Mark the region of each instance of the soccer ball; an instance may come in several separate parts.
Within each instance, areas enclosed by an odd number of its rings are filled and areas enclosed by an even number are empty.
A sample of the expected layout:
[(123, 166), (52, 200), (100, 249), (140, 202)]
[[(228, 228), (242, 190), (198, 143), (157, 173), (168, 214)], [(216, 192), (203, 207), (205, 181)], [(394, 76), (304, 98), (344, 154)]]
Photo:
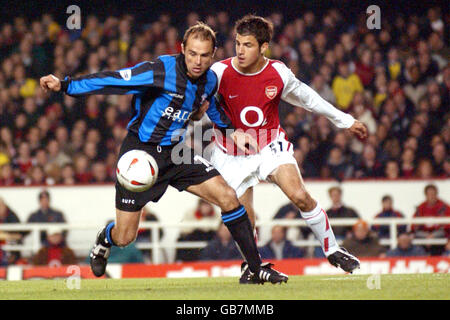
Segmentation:
[(133, 192), (142, 192), (148, 190), (156, 182), (158, 175), (158, 167), (154, 158), (146, 152), (142, 150), (130, 150), (121, 156), (117, 164), (116, 175), (119, 183), (126, 189)]

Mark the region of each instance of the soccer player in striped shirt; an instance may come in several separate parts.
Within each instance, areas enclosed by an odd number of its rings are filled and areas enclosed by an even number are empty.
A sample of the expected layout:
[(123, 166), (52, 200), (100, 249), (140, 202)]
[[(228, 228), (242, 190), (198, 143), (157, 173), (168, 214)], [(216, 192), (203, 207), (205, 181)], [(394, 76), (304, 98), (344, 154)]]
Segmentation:
[[(272, 265), (261, 261), (253, 234), (253, 230), (245, 208), (239, 202), (234, 191), (208, 162), (202, 158), (191, 155), (189, 163), (175, 164), (172, 151), (184, 137), (186, 127), (190, 119), (196, 119), (204, 110), (221, 130), (232, 128), (229, 120), (216, 106), (213, 97), (217, 90), (217, 76), (209, 69), (214, 55), (216, 41), (214, 32), (205, 24), (199, 23), (186, 31), (183, 41), (182, 54), (161, 56), (154, 61), (143, 62), (133, 67), (115, 71), (105, 71), (76, 78), (67, 77), (62, 82), (51, 74), (41, 78), (40, 83), (44, 90), (61, 91), (74, 97), (92, 94), (133, 94), (132, 105), (134, 114), (128, 125), (128, 134), (121, 146), (119, 156), (134, 148), (144, 150), (154, 157), (158, 165), (159, 173), (157, 183), (146, 191), (137, 193), (129, 191), (116, 182), (116, 221), (108, 224), (99, 233), (90, 255), (91, 268), (96, 276), (104, 275), (111, 245), (125, 246), (135, 240), (142, 209), (148, 201), (157, 202), (163, 195), (170, 184), (180, 191), (185, 190), (219, 206), (222, 211), (222, 219), (248, 263), (251, 273), (261, 282), (282, 283), (288, 280), (287, 276), (271, 268)], [(231, 139), (236, 140), (244, 148), (239, 142), (239, 132), (229, 134)]]

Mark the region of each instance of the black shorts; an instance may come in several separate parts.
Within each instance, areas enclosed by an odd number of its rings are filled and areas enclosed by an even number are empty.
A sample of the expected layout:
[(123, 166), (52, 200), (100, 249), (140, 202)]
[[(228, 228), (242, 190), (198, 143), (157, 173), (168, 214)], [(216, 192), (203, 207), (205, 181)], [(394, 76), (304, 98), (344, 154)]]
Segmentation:
[(186, 155), (184, 162), (180, 164), (174, 164), (171, 158), (174, 147), (167, 147), (141, 142), (137, 136), (133, 133), (129, 132), (122, 144), (119, 154), (118, 159), (125, 153), (131, 150), (136, 149), (143, 150), (153, 156), (157, 163), (159, 171), (157, 181), (152, 187), (145, 191), (141, 192), (134, 192), (127, 190), (116, 181), (115, 187), (116, 191), (116, 208), (123, 211), (133, 212), (141, 209), (150, 201), (156, 202), (163, 196), (169, 185), (170, 185), (181, 191), (192, 185), (196, 185), (220, 174), (215, 168), (204, 159), (194, 155), (193, 150), (190, 154), (183, 153), (183, 148), (178, 145), (175, 150), (180, 157)]

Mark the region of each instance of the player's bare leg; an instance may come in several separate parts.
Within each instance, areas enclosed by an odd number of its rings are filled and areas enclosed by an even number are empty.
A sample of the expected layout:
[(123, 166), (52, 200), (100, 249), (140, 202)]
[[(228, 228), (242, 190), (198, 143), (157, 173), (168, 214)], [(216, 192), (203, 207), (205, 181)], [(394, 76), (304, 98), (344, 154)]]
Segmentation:
[(129, 212), (116, 209), (116, 221), (108, 223), (97, 235), (96, 242), (90, 254), (90, 263), (93, 273), (98, 277), (103, 276), (106, 270), (107, 260), (109, 256), (111, 246), (114, 245), (121, 247), (126, 246), (135, 240), (142, 211)]
[(271, 268), (271, 264), (263, 264), (261, 260), (253, 234), (253, 228), (244, 206), (240, 204), (235, 192), (226, 182), (222, 176), (216, 176), (199, 184), (189, 186), (186, 190), (220, 207), (222, 211), (222, 218), (223, 222), (227, 227), (238, 246), (241, 252), (247, 261), (251, 276), (257, 277), (261, 282), (268, 281), (272, 283), (276, 283), (287, 282), (288, 278), (287, 276)]
[(255, 211), (253, 205), (253, 187), (249, 187), (244, 193), (240, 198), (239, 196), (239, 202), (244, 206), (246, 210), (253, 228), (255, 228), (256, 216)]
[(331, 264), (337, 267), (341, 267), (345, 272), (350, 272), (359, 267), (359, 260), (355, 257), (347, 252), (344, 248), (339, 248), (325, 211), (321, 207), (311, 196), (307, 191), (300, 172), (297, 165), (291, 164), (282, 164), (270, 174), (270, 180), (277, 184), (290, 200), (300, 209), (301, 213), (307, 224), (311, 229), (318, 240), (320, 241), (323, 252)]
[(226, 183), (222, 176), (216, 176), (196, 185), (192, 185), (186, 188), (186, 192), (187, 191), (196, 195), (207, 201), (212, 203), (220, 207), (222, 211), (229, 211), (234, 209), (240, 205), (239, 200), (237, 199), (235, 191)]
[(111, 239), (116, 246), (122, 247), (126, 246), (131, 243), (136, 239), (140, 218), (143, 210), (133, 212), (129, 212), (116, 209), (116, 221), (114, 226), (111, 230)]

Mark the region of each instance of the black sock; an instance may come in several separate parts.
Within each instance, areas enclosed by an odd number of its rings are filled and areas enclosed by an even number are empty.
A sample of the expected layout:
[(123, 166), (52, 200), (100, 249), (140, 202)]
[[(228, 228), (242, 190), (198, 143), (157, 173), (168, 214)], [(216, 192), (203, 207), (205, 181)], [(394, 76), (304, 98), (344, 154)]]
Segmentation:
[(237, 208), (227, 212), (222, 212), (222, 220), (230, 232), (234, 240), (238, 245), (248, 264), (251, 272), (256, 273), (259, 269), (262, 262), (258, 251), (251, 224), (246, 211), (244, 207), (241, 205)]

